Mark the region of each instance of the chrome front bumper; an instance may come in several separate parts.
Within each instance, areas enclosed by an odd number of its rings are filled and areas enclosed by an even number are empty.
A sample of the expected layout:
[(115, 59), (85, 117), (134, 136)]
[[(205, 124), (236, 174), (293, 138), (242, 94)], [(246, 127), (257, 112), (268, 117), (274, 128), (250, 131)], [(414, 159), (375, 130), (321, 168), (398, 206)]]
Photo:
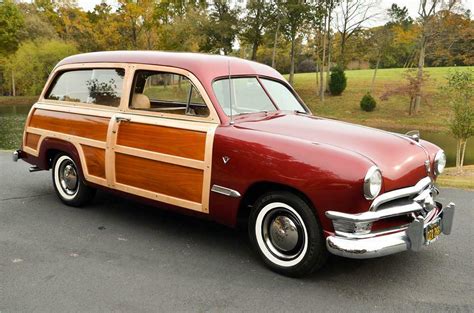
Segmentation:
[[(392, 232), (388, 231), (379, 235), (375, 234), (367, 234), (364, 239), (362, 235), (357, 238), (345, 235), (339, 235), (337, 234), (327, 237), (326, 242), (328, 251), (339, 256), (358, 259), (373, 258), (392, 254), (408, 250), (418, 251), (425, 245), (429, 244), (425, 239), (424, 230), (427, 225), (438, 218), (441, 218), (441, 230), (443, 234), (448, 235), (451, 233), (455, 209), (454, 203), (450, 203), (449, 205), (439, 211), (436, 215), (429, 218), (429, 221), (425, 221), (422, 217), (418, 217), (403, 230)], [(362, 215), (356, 215), (344, 214), (346, 218), (359, 221)], [(365, 221), (366, 215), (361, 218)], [(372, 218), (374, 215), (369, 214)]]

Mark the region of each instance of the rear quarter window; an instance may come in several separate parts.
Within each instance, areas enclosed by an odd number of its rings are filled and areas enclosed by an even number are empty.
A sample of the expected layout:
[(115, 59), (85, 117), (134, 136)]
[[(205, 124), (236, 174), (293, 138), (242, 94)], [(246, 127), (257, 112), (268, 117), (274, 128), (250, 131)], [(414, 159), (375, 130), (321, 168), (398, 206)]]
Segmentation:
[(101, 105), (107, 106), (118, 107), (122, 96), (123, 82), (125, 70), (118, 68), (116, 69), (91, 69), (64, 71), (58, 74), (54, 80), (46, 95), (45, 99)]

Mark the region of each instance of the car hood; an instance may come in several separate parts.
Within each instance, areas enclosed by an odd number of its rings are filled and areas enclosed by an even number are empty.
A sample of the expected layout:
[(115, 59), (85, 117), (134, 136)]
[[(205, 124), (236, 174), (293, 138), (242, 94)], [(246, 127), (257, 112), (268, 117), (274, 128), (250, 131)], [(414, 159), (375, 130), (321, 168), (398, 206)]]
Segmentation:
[(292, 137), (308, 141), (316, 145), (330, 145), (355, 152), (369, 159), (381, 169), (384, 179), (384, 187), (385, 191), (411, 186), (428, 175), (425, 163), (429, 159), (429, 155), (421, 144), (400, 135), (372, 128), (324, 118), (300, 114), (285, 114), (280, 112), (266, 115), (257, 115), (236, 120), (236, 127), (248, 129)]

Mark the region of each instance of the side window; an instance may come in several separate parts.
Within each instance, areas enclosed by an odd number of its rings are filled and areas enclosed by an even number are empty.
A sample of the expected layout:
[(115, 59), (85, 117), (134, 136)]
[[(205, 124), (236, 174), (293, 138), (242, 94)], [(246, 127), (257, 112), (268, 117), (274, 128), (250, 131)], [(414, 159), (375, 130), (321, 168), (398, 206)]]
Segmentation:
[(181, 115), (185, 115), (205, 117), (209, 116), (209, 110), (198, 90), (187, 77), (178, 74), (162, 72), (140, 70), (135, 73), (132, 96), (131, 94), (130, 108), (134, 109)]
[(55, 79), (46, 96), (46, 99), (84, 103), (95, 104), (115, 107), (119, 106), (122, 93), (123, 80), (125, 73), (125, 69), (87, 69), (83, 70), (73, 70), (60, 73)]

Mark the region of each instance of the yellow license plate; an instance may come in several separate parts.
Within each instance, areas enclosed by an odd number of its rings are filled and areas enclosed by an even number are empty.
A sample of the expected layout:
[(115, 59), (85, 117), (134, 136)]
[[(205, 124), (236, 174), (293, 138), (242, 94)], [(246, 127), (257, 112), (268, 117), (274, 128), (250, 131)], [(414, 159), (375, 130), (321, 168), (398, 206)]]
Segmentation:
[(427, 242), (431, 242), (437, 239), (437, 238), (441, 233), (441, 219), (437, 219), (437, 220), (428, 225), (425, 229), (425, 239)]

